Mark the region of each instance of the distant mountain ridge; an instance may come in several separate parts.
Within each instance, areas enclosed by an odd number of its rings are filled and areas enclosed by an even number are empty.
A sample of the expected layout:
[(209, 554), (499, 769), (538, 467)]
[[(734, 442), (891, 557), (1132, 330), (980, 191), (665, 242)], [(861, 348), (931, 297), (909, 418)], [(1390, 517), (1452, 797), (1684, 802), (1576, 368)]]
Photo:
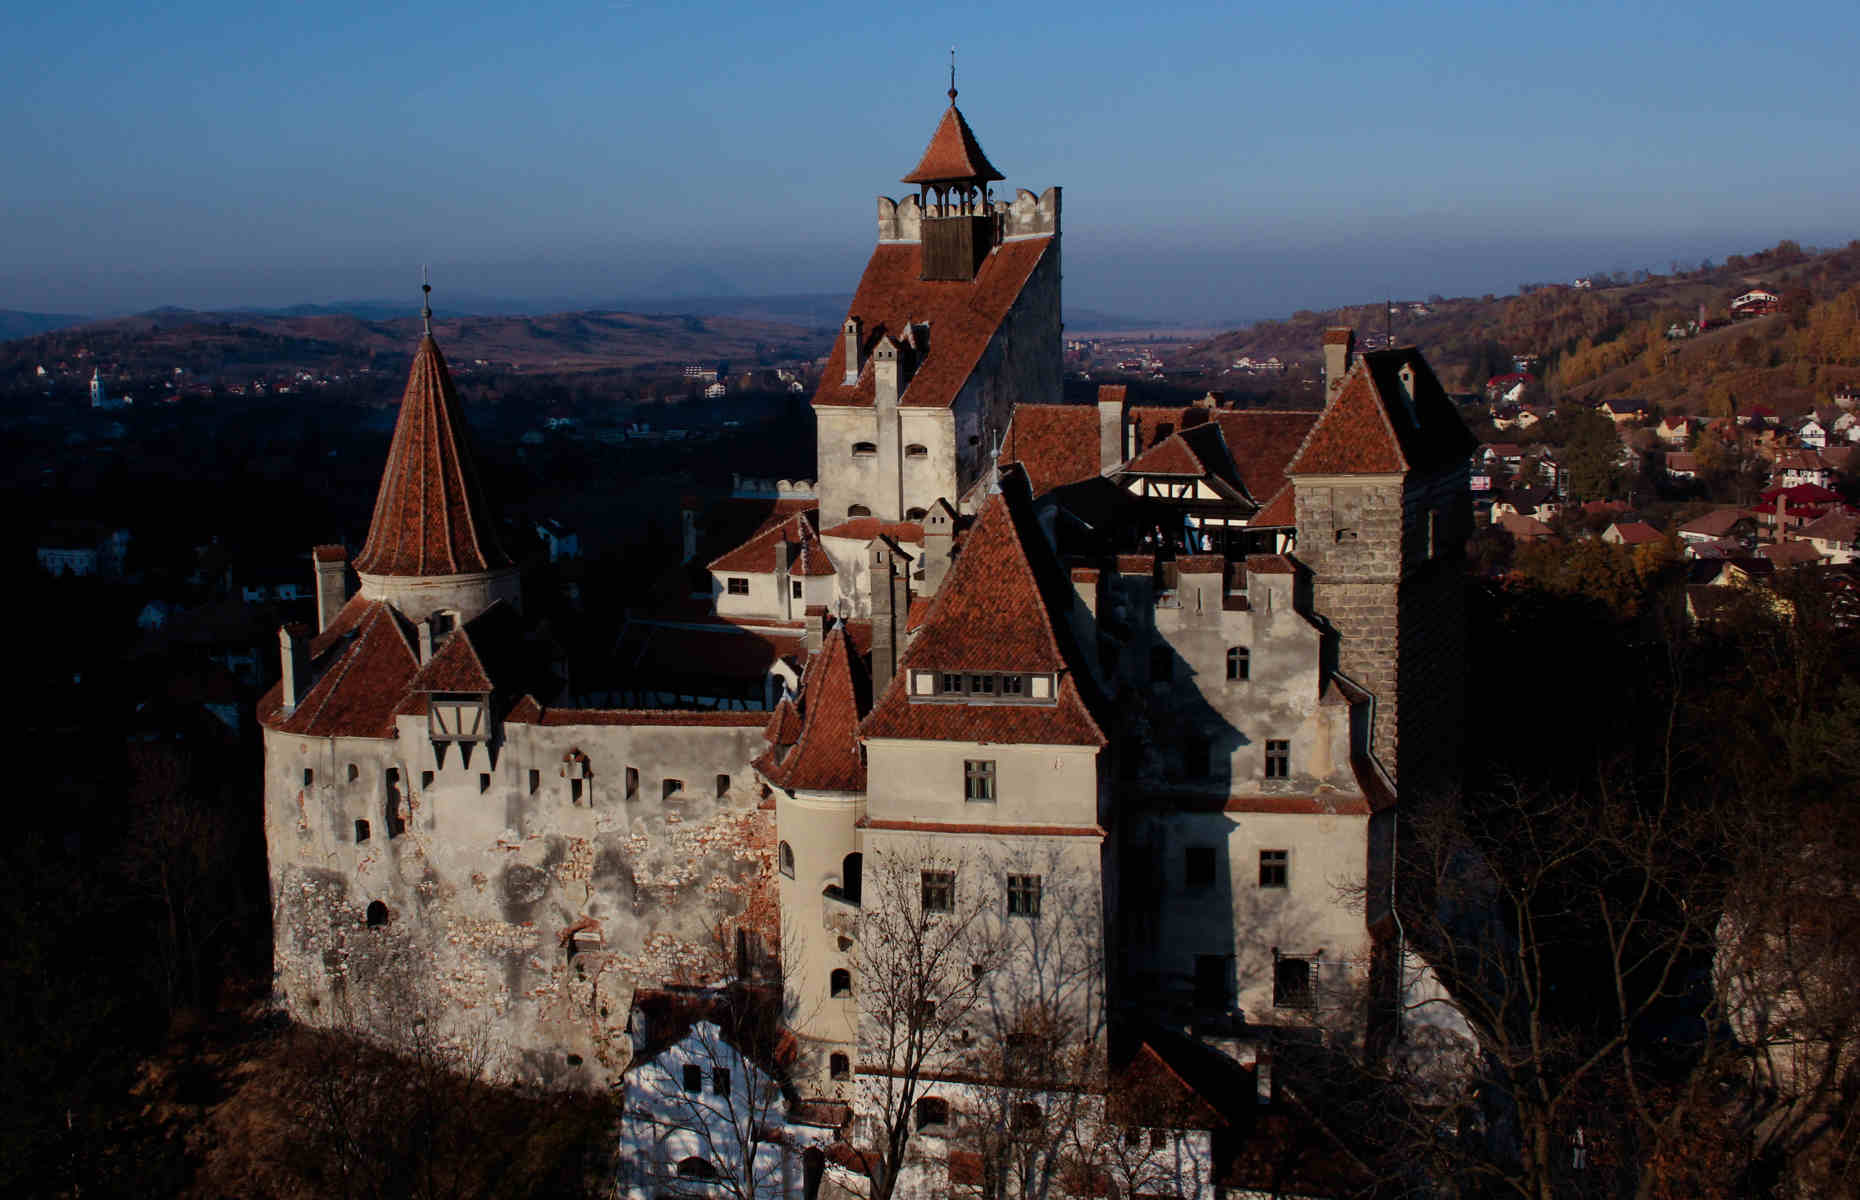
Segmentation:
[(0, 341), (10, 341), (85, 323), (93, 318), (71, 314), (54, 314), (0, 309)]

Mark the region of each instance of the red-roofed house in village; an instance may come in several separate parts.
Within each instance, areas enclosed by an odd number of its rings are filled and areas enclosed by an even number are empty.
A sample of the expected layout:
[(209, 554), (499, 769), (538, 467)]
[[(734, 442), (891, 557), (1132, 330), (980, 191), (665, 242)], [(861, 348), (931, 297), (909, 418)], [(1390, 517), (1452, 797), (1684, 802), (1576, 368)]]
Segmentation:
[[(883, 1116), (910, 1107), (919, 1154), (902, 1195), (939, 1195), (988, 1168), (959, 1138), (987, 1125), (994, 1068), (1045, 1003), (1083, 1038), (1092, 1082), (1018, 1092), (1000, 1120), (1034, 1130), (1063, 1108), (1108, 1145), (1175, 1132), (1184, 1186), (1254, 1178), (1280, 1138), (1309, 1160), (1327, 1137), (1294, 1103), (1301, 1081), (1268, 1068), (1275, 1043), (1435, 1011), (1429, 976), (1398, 941), (1392, 853), (1405, 794), (1454, 786), (1464, 683), (1458, 560), (1471, 527), (1469, 434), (1420, 352), (1403, 346), (1357, 355), (1349, 328), (1325, 333), (1326, 406), (1310, 412), (1133, 405), (1123, 388), (1102, 389), (1095, 405), (1060, 403), (1059, 189), (993, 200), (997, 172), (955, 104), (949, 105), (902, 201), (879, 200), (879, 237), (814, 400), (819, 503), (776, 506), (708, 559), (713, 602), (629, 624), (620, 656), (639, 673), (630, 708), (555, 708), (557, 654), (523, 621), (521, 590), (476, 479), (457, 395), (431, 336), (420, 342), (352, 598), (340, 547), (315, 552), (320, 630), (282, 630), (283, 682), (262, 702), (279, 997), (300, 1021), (367, 1010), (387, 1037), (415, 1013), (448, 1028), (487, 1019), (514, 1053), (506, 1071), (550, 1084), (612, 1085), (643, 1041), (624, 1024), (642, 990), (781, 978), (782, 1052), (755, 1061), (799, 1113), (842, 1113), (832, 1145), (770, 1129), (788, 1195), (877, 1160)], [(875, 1030), (900, 1008), (875, 931), (962, 910), (1000, 936), (1000, 957), (944, 964), (991, 1017), (952, 1027), (914, 1064)], [(1138, 1069), (1183, 1094), (1175, 1116), (1107, 1106), (1105, 1078)], [(692, 1054), (689, 1022), (653, 1051), (661, 1075)], [(1115, 1172), (1067, 1160), (1075, 1194), (1101, 1194)], [(654, 1116), (649, 1136), (671, 1166), (683, 1141)], [(1181, 1030), (1180, 1043), (1132, 1039), (1135, 1027)], [(1243, 1116), (1223, 1088), (1244, 1080)]]

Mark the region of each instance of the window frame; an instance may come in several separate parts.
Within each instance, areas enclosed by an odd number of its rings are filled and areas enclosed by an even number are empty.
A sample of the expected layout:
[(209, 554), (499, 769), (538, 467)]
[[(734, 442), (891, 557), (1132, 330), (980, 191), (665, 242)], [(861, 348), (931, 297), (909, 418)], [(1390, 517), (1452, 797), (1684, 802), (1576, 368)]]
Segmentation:
[(998, 787), (997, 760), (968, 760), (964, 759), (964, 803), (997, 803), (999, 798)]
[(950, 870), (936, 870), (922, 869), (920, 873), (920, 908), (925, 913), (953, 913), (955, 908), (956, 871)]
[(1258, 851), (1259, 863), (1258, 886), (1263, 889), (1289, 889), (1289, 849), (1263, 848)]
[(1042, 875), (1035, 874), (1019, 874), (1011, 873), (1007, 875), (1006, 892), (1006, 911), (1008, 916), (1038, 919), (1041, 914), (1043, 887)]
[[(1320, 959), (1316, 956), (1281, 954), (1275, 947), (1273, 965), (1273, 1008), (1310, 1010), (1317, 1008), (1316, 993), (1317, 976)], [(1287, 968), (1302, 969), (1302, 981), (1290, 987)], [(1290, 975), (1297, 975), (1299, 970), (1291, 970)]]
[(1291, 743), (1290, 739), (1266, 739), (1264, 754), (1264, 778), (1282, 780), (1290, 778)]
[(779, 842), (778, 851), (778, 869), (783, 876), (791, 879), (795, 878), (795, 859), (791, 845), (788, 841), (784, 840)]
[(851, 456), (855, 458), (876, 457), (878, 453), (878, 446), (876, 442), (859, 441), (851, 444)]
[(748, 596), (750, 591), (750, 582), (747, 577), (737, 576), (725, 576), (725, 594), (733, 596)]
[(1250, 648), (1246, 646), (1233, 646), (1228, 648), (1226, 655), (1226, 677), (1229, 682), (1250, 682)]

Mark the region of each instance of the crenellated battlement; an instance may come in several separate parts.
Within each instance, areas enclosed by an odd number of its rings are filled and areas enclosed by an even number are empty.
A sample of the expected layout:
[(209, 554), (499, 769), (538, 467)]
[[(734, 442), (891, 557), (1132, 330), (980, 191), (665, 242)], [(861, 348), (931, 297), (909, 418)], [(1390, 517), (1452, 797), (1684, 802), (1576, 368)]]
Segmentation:
[[(1061, 188), (1054, 185), (1038, 195), (1026, 189), (1017, 189), (1013, 200), (994, 200), (987, 205), (987, 213), (998, 218), (1000, 240), (1005, 241), (1019, 238), (1056, 236), (1060, 232)], [(877, 196), (878, 239), (882, 243), (921, 243), (923, 221), (975, 215), (972, 209), (965, 212), (960, 203), (923, 205), (915, 194), (896, 200), (883, 196)]]

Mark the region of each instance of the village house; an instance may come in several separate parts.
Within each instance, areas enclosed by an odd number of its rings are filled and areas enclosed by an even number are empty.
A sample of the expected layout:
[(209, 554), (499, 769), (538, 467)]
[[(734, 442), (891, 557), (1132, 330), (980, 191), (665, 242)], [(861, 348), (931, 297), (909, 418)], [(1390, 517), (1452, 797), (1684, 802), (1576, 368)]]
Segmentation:
[(1810, 545), (1822, 559), (1833, 564), (1845, 564), (1855, 561), (1856, 550), (1860, 550), (1860, 517), (1849, 511), (1831, 511), (1821, 517), (1801, 526), (1796, 532), (1796, 538)]
[(1772, 482), (1787, 489), (1807, 484), (1826, 489), (1834, 482), (1835, 471), (1818, 451), (1813, 449), (1782, 450), (1772, 464)]

